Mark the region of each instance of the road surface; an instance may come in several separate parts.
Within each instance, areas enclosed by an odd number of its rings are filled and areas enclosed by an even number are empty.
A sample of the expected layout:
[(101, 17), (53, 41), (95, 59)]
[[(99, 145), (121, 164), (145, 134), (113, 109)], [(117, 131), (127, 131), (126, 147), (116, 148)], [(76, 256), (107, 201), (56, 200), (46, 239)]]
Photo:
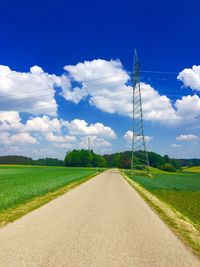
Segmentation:
[(17, 267), (24, 266), (56, 266), (79, 267), (83, 266), (90, 267), (102, 266), (104, 267), (117, 266), (155, 267), (159, 266), (164, 267), (187, 267), (200, 266), (199, 260), (182, 243), (169, 229), (122, 177), (117, 171), (111, 170), (99, 175), (44, 206), (32, 212), (20, 219), (8, 225), (0, 230), (0, 266), (4, 267), (9, 266), (13, 266)]

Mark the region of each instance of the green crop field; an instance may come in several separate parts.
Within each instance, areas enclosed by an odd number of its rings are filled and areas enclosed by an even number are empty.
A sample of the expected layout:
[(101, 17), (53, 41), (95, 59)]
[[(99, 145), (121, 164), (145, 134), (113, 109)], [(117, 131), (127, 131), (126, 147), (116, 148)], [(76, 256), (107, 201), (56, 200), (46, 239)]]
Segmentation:
[(56, 167), (18, 166), (0, 165), (0, 212), (1, 212), (27, 202), (36, 197), (44, 195), (49, 192), (55, 191), (71, 183), (75, 182), (80, 181), (91, 175), (96, 173), (96, 170), (91, 168), (74, 168)]
[(192, 167), (194, 168), (189, 168), (183, 172), (177, 173), (168, 173), (163, 171), (152, 169), (154, 178), (151, 178), (143, 176), (131, 176), (130, 173), (127, 173), (128, 176), (148, 190), (153, 194), (157, 196), (157, 197), (171, 206), (195, 223), (200, 230), (200, 167)]
[(185, 171), (190, 172), (195, 172), (200, 173), (200, 166), (195, 166), (193, 167), (185, 168)]

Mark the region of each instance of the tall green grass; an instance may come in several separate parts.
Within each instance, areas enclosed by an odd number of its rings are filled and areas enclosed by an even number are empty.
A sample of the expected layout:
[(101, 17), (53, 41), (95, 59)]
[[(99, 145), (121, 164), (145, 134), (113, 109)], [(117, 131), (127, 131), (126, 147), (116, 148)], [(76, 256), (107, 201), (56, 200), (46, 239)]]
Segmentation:
[(153, 178), (138, 175), (136, 176), (131, 174), (127, 172), (127, 175), (136, 182), (142, 186), (156, 196), (161, 200), (165, 202), (195, 223), (200, 230), (200, 172), (196, 172), (197, 168), (196, 168), (195, 172), (189, 172), (189, 168), (186, 173), (186, 171), (178, 173), (169, 173), (154, 169), (153, 172)]
[(41, 196), (49, 192), (52, 192), (74, 182), (80, 181), (90, 175), (95, 174), (96, 170), (91, 168), (76, 168), (54, 167), (13, 166), (0, 166), (0, 212), (5, 210), (27, 202), (35, 197)]
[(130, 178), (132, 178), (137, 182), (139, 183), (147, 189), (150, 190), (163, 189), (175, 191), (183, 191), (196, 192), (200, 191), (200, 173), (185, 172), (175, 173), (171, 173), (161, 172), (160, 170), (157, 172), (154, 171), (153, 176), (153, 178), (148, 178), (145, 176), (139, 176), (141, 175), (131, 177), (130, 175)]

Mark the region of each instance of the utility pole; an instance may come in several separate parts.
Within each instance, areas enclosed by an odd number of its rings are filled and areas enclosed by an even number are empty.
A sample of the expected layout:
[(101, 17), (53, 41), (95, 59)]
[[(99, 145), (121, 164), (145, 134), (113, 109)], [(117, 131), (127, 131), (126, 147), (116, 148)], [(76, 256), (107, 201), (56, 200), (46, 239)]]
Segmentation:
[[(148, 154), (146, 150), (145, 138), (144, 133), (143, 117), (142, 102), (141, 94), (140, 79), (140, 66), (138, 58), (136, 48), (134, 51), (134, 61), (132, 83), (133, 81), (132, 102), (132, 134), (133, 132), (132, 141), (132, 147), (131, 168), (131, 173), (134, 173), (137, 169), (141, 169), (145, 171), (148, 175), (151, 175), (149, 165), (149, 161)], [(138, 156), (139, 154), (141, 159), (139, 164), (135, 159), (135, 155), (136, 157), (138, 153)]]

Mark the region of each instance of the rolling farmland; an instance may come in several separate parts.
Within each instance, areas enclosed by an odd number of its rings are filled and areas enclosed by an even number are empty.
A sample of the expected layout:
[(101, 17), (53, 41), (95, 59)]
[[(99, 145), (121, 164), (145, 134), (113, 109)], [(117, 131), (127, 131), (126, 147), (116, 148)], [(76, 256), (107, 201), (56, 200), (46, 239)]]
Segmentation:
[(195, 167), (190, 167), (185, 169), (185, 171), (190, 172), (195, 172), (200, 173), (200, 166), (193, 166)]
[(25, 216), (19, 220), (1, 229), (0, 230), (0, 253), (1, 263), (4, 267), (17, 266), (68, 266), (72, 267), (81, 266), (110, 266), (108, 267), (125, 266), (151, 267), (160, 266), (169, 267), (173, 266), (180, 267), (195, 267), (199, 266), (199, 261), (160, 219), (122, 177), (117, 170), (109, 170), (91, 179), (77, 188)]
[(154, 178), (148, 178), (140, 176), (136, 176), (132, 177), (128, 174), (129, 177), (149, 191), (163, 201), (178, 211), (192, 221), (196, 225), (199, 230), (200, 228), (200, 214), (199, 210), (200, 204), (200, 167), (187, 168), (184, 172), (176, 173), (170, 173), (159, 170), (153, 169), (152, 170)]
[[(1, 215), (0, 218), (0, 222), (5, 220), (11, 221), (18, 217), (24, 214), (38, 206), (41, 206), (37, 202), (32, 208), (28, 207), (27, 211), (22, 211), (19, 216), (17, 215), (15, 209), (28, 203), (35, 198), (44, 196), (49, 193), (57, 191), (68, 185), (81, 182), (82, 181), (96, 173), (96, 169), (88, 168), (76, 168), (54, 167), (25, 166), (18, 166), (14, 165), (12, 166), (0, 165), (0, 211)], [(43, 199), (41, 205), (47, 202), (53, 198), (52, 196), (48, 199)], [(14, 213), (9, 214), (10, 210), (14, 210)], [(6, 215), (10, 215), (8, 219), (7, 219)], [(39, 203), (42, 201), (38, 201)]]
[(51, 191), (54, 191), (66, 185), (79, 180), (83, 179), (88, 176), (93, 174), (97, 171), (95, 169), (79, 168), (50, 167), (43, 167), (21, 166), (0, 166), (0, 183), (1, 187), (0, 200), (0, 210), (5, 210), (19, 204), (21, 204), (35, 197), (40, 196)]

